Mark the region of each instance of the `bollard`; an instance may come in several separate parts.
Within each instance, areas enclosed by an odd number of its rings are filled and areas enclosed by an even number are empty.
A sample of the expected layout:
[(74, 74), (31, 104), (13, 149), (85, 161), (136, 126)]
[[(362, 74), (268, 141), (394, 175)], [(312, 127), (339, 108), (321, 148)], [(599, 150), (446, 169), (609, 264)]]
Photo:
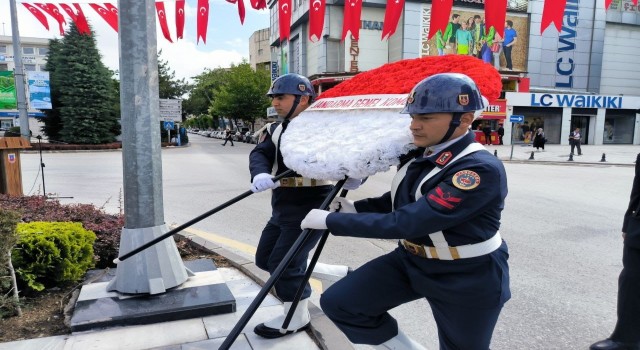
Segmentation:
[(573, 153), (570, 153), (568, 161), (574, 161), (573, 158)]
[(534, 151), (532, 151), (530, 156), (529, 159), (530, 160), (534, 160)]
[(606, 162), (606, 156), (604, 152), (602, 155), (602, 157), (600, 161), (601, 162)]
[(498, 157), (498, 155), (497, 150), (494, 150), (494, 156), (497, 157)]

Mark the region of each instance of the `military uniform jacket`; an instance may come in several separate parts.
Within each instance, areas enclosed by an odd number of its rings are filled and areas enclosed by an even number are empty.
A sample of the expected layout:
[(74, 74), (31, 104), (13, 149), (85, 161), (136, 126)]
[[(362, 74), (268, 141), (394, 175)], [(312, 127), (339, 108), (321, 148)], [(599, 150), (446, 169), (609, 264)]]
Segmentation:
[(622, 231), (626, 233), (625, 244), (629, 245), (636, 248), (640, 248), (640, 154), (638, 154), (635, 166), (635, 175), (631, 192), (629, 205), (624, 217)]
[(355, 206), (360, 215), (341, 213), (331, 213), (327, 218), (327, 226), (334, 235), (387, 239), (403, 238), (415, 243), (433, 246), (428, 234), (442, 231), (450, 246), (478, 243), (486, 240), (495, 235), (499, 228), (501, 213), (507, 193), (507, 180), (503, 164), (494, 156), (483, 150), (466, 155), (456, 161), (422, 184), (419, 197), (415, 197), (416, 190), (422, 179), (435, 167), (443, 167), (474, 141), (474, 133), (470, 133), (434, 156), (425, 157), (422, 150), (408, 166), (406, 174), (399, 186), (392, 202), (390, 191), (380, 197), (356, 201)]
[[(272, 213), (274, 219), (287, 221), (301, 221), (311, 209), (318, 208), (326, 197), (330, 192), (333, 186), (328, 186), (306, 187), (279, 187), (273, 190), (271, 201), (273, 210)], [(279, 147), (276, 146), (271, 136), (274, 132), (282, 124), (274, 123), (271, 127), (271, 131), (266, 136), (263, 142), (259, 143), (251, 152), (249, 158), (249, 165), (251, 176), (251, 181), (257, 174), (264, 173), (269, 173), (275, 176), (280, 174), (290, 169), (285, 164)], [(288, 177), (300, 177), (301, 175), (294, 173)], [(286, 130), (286, 126), (279, 137), (280, 140)], [(277, 161), (277, 168), (273, 174), (274, 165)]]

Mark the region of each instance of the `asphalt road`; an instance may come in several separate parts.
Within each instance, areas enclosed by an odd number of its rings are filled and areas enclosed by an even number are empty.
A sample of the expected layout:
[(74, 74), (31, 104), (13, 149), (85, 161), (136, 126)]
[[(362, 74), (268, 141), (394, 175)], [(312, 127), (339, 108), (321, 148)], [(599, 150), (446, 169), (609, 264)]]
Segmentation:
[[(512, 298), (505, 306), (494, 334), (491, 349), (585, 349), (593, 342), (609, 335), (615, 325), (617, 285), (617, 277), (621, 269), (622, 242), (620, 235), (622, 217), (627, 205), (633, 176), (633, 168), (629, 166), (595, 165), (549, 165), (538, 163), (507, 163), (509, 194), (503, 216), (501, 234), (508, 243), (510, 252)], [(163, 175), (165, 222), (180, 224), (249, 189), (248, 154), (253, 145), (238, 143), (233, 147), (220, 145), (221, 141), (190, 134), (192, 143), (190, 147), (163, 150)], [(110, 212), (122, 210), (122, 156), (120, 152), (43, 153), (46, 191), (61, 197), (63, 203), (92, 203)], [(257, 244), (260, 231), (270, 214), (269, 192), (254, 195), (195, 225), (196, 229), (216, 234), (253, 247)], [(357, 266), (396, 247), (393, 241), (330, 237), (321, 257), (321, 262)], [(423, 300), (391, 310), (404, 331), (430, 349), (438, 349), (437, 333), (428, 304)], [(42, 193), (42, 180), (39, 176), (39, 157), (37, 153), (22, 153), (22, 160), (24, 193)], [(393, 175), (391, 171), (373, 176), (358, 190), (349, 194), (349, 198), (355, 199), (378, 195), (388, 190)], [(238, 253), (250, 257), (246, 249), (238, 248)]]

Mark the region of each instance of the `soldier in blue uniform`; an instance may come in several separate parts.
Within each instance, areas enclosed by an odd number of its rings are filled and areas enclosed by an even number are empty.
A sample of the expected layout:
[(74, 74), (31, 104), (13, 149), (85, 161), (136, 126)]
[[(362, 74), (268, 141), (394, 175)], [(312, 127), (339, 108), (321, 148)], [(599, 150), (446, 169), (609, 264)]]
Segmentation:
[(417, 84), (409, 96), (403, 113), (411, 114), (411, 129), (417, 150), (402, 161), (390, 191), (377, 198), (371, 198), (353, 202), (340, 197), (333, 202), (341, 207), (337, 213), (314, 209), (303, 219), (302, 228), (329, 229), (333, 235), (385, 239), (400, 239), (398, 247), (390, 253), (370, 261), (333, 285), (321, 297), (321, 305), (325, 313), (347, 336), (353, 343), (373, 345), (377, 349), (424, 349), (421, 345), (404, 334), (388, 311), (397, 306), (423, 297), (429, 302), (438, 328), (440, 349), (488, 349), (501, 309), (510, 296), (507, 246), (498, 232), (507, 189), (506, 173), (501, 162), (473, 140), (475, 135), (469, 132), (470, 125), (485, 105), (475, 82), (463, 74), (445, 73), (429, 77)]
[(614, 330), (609, 338), (595, 343), (590, 346), (590, 350), (640, 350), (640, 154), (638, 154), (635, 164), (635, 174), (628, 208), (624, 216), (622, 230), (624, 243), (622, 263), (623, 261), (623, 269), (619, 277), (617, 307), (617, 322)]
[[(271, 178), (290, 169), (285, 165), (280, 149), (281, 135), (285, 132), (289, 122), (307, 108), (314, 101), (315, 93), (308, 78), (292, 73), (281, 76), (274, 81), (267, 95), (272, 98), (272, 104), (279, 116), (283, 119), (282, 123), (273, 123), (269, 128), (264, 140), (255, 147), (250, 154), (250, 171), (252, 178), (251, 191), (258, 192), (273, 188), (271, 203), (272, 207), (272, 215), (261, 235), (256, 254), (256, 266), (271, 273), (275, 270), (301, 233), (300, 222), (311, 209), (319, 207), (332, 190), (332, 182), (305, 178), (295, 174), (274, 183)], [(271, 320), (256, 326), (254, 331), (257, 335), (267, 338), (276, 338), (308, 328), (310, 320), (307, 304), (312, 290), (307, 282), (305, 290), (286, 331), (280, 331), (285, 317), (290, 309), (297, 290), (303, 281), (309, 252), (316, 244), (320, 237), (320, 230), (314, 235), (310, 237), (292, 262), (284, 271), (275, 285), (276, 294), (284, 303), (284, 313)], [(358, 184), (351, 180), (349, 188), (355, 189), (361, 180), (357, 180)], [(348, 267), (325, 265), (337, 269), (343, 268), (346, 275)]]

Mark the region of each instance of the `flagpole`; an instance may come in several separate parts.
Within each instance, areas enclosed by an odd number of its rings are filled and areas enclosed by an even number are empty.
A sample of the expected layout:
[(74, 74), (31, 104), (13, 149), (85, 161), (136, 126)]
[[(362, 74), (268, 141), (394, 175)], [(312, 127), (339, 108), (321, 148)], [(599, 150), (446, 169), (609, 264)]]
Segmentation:
[(21, 46), (17, 15), (16, 0), (10, 0), (10, 6), (11, 23), (12, 33), (12, 40), (14, 55), (14, 60), (15, 66), (14, 71), (17, 106), (19, 116), (20, 130), (21, 136), (29, 140), (30, 138), (30, 133), (26, 100), (25, 85), (24, 72), (22, 58)]

